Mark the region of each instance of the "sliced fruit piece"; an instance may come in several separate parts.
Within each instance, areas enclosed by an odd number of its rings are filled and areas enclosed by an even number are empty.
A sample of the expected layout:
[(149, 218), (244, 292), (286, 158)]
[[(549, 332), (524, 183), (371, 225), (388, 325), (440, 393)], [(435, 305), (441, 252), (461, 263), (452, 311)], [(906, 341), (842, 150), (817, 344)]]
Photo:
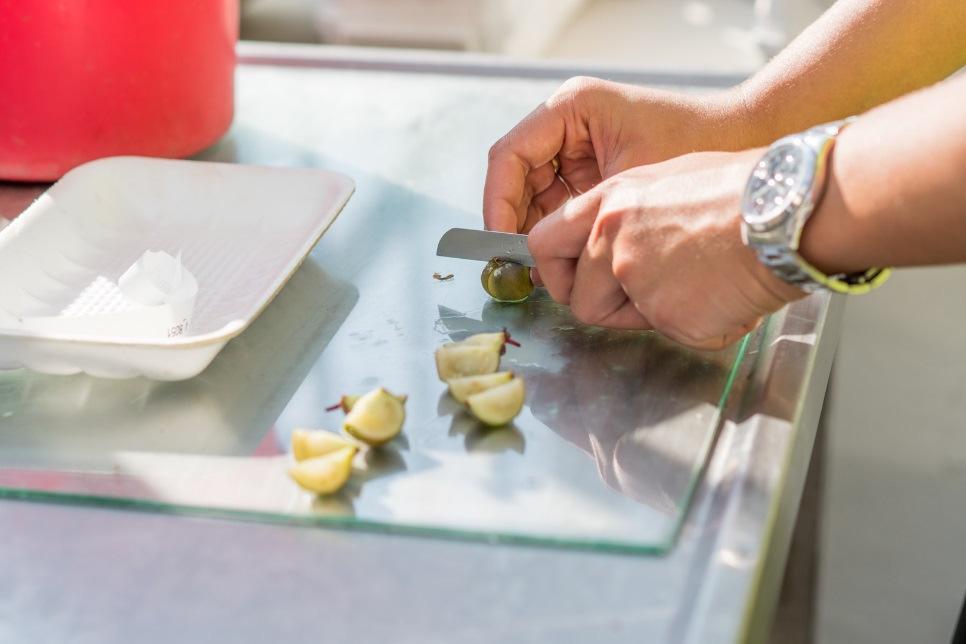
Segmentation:
[(506, 383), (473, 395), (467, 399), (467, 404), (474, 416), (484, 423), (491, 426), (499, 426), (506, 425), (518, 415), (522, 408), (525, 398), (525, 386), (522, 378), (516, 377)]
[(512, 338), (506, 328), (499, 332), (475, 334), (467, 338), (458, 344), (469, 344), (493, 347), (499, 351), (501, 355), (505, 352), (507, 344), (517, 347), (521, 346), (519, 342)]
[(329, 411), (333, 411), (340, 409), (345, 413), (349, 413), (353, 406), (360, 396), (356, 395), (343, 395), (338, 403), (331, 405), (324, 410)]
[(499, 332), (475, 334), (457, 344), (486, 346), (502, 352), (508, 336), (504, 330)]
[(384, 445), (400, 433), (405, 417), (404, 403), (407, 397), (394, 395), (383, 388), (379, 388), (360, 397), (345, 418), (343, 424), (344, 431), (354, 438), (373, 446)]
[(288, 471), (290, 476), (302, 487), (306, 490), (320, 494), (330, 494), (340, 489), (348, 480), (351, 474), (353, 457), (356, 451), (355, 447), (345, 447), (318, 457), (301, 461), (291, 466)]
[(437, 369), (439, 377), (444, 382), (457, 377), (486, 374), (496, 372), (499, 367), (501, 349), (493, 345), (465, 343), (461, 342), (447, 344), (437, 349), (435, 355)]
[(510, 381), (513, 377), (513, 373), (509, 371), (503, 371), (490, 374), (478, 375), (461, 377), (450, 379), (448, 383), (450, 393), (454, 399), (461, 403), (465, 403), (470, 396), (503, 384)]
[[(351, 411), (356, 402), (361, 398), (361, 395), (345, 395), (341, 397), (340, 402), (326, 408), (326, 411), (333, 411), (340, 409), (347, 414)], [(403, 404), (407, 401), (408, 395), (401, 395), (399, 396), (394, 396)]]
[(356, 445), (340, 435), (335, 433), (323, 430), (317, 430), (295, 429), (292, 434), (291, 441), (292, 452), (296, 461), (300, 461), (321, 456), (345, 448), (357, 449)]

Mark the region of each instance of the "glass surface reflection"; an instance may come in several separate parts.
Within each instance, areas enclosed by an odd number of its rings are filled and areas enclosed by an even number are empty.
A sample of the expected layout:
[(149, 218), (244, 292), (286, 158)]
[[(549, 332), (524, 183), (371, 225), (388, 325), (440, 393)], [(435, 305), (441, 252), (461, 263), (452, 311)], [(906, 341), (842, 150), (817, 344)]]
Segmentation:
[[(498, 305), (489, 300), (471, 277), (476, 264), (432, 258), (458, 276), (452, 284), (431, 284), (416, 297), (393, 283), (395, 271), (380, 268), (356, 277), (359, 290), (337, 282), (313, 263), (302, 269), (267, 313), (199, 378), (185, 383), (120, 382), (7, 374), (0, 389), (0, 408), (18, 411), (0, 422), (0, 483), (10, 489), (33, 489), (47, 493), (126, 499), (155, 504), (404, 529), (433, 530), (540, 541), (661, 548), (672, 538), (716, 424), (717, 407), (734, 354), (691, 354), (649, 333), (611, 332), (581, 326), (542, 292), (522, 305)], [(341, 415), (323, 408), (342, 393), (362, 391), (378, 383), (408, 393), (406, 433), (387, 447), (362, 453), (348, 487), (331, 497), (314, 497), (297, 489), (286, 477), (284, 448), (295, 426), (337, 428)], [(526, 378), (528, 406), (511, 427), (483, 428), (446, 394), (433, 369), (432, 350), (442, 342), (506, 326), (523, 346), (509, 349), (502, 365)], [(342, 294), (329, 315), (318, 316), (318, 293)]]
[[(436, 241), (450, 227), (476, 227), (487, 146), (555, 88), (556, 82), (241, 67), (239, 71), (239, 111), (232, 135), (203, 155), (208, 160), (323, 167), (343, 171), (357, 180), (357, 193), (302, 268), (255, 324), (227, 347), (204, 374), (186, 383), (110, 382), (81, 377), (51, 378), (21, 372), (0, 374), (0, 494), (140, 505), (159, 509), (429, 534), (661, 552), (671, 545), (708, 452), (739, 349), (710, 354), (688, 352), (650, 333), (613, 332), (581, 326), (542, 292), (521, 305), (501, 305), (490, 301), (479, 285), (482, 263), (435, 257)], [(409, 397), (404, 435), (385, 448), (358, 456), (352, 481), (338, 495), (322, 498), (300, 491), (285, 475), (290, 434), (295, 427), (338, 429), (342, 416), (323, 410), (345, 393), (361, 393), (380, 385)], [(447, 396), (435, 373), (432, 351), (446, 341), (507, 326), (523, 347), (509, 350), (503, 364), (526, 378), (528, 403), (512, 426), (493, 430), (481, 427)], [(454, 274), (453, 280), (435, 281), (432, 274)]]

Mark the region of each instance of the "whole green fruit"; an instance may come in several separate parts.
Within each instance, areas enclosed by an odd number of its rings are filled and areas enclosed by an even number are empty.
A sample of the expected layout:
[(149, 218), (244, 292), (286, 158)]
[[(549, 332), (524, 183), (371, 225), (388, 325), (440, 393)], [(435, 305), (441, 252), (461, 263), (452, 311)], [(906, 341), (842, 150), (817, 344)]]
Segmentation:
[(517, 303), (526, 300), (534, 290), (534, 286), (531, 280), (529, 267), (501, 258), (494, 258), (487, 263), (481, 275), (481, 282), (484, 289), (494, 300), (507, 303)]

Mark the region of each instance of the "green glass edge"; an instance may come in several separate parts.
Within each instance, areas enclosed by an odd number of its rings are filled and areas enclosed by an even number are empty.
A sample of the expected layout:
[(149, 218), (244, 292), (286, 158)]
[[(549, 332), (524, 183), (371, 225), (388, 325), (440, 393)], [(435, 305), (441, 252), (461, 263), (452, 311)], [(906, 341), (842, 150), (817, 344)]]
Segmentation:
[(701, 449), (701, 453), (688, 485), (679, 503), (681, 509), (667, 541), (645, 544), (616, 541), (529, 535), (501, 532), (466, 531), (460, 529), (378, 521), (349, 517), (287, 515), (247, 510), (236, 510), (205, 506), (193, 506), (142, 499), (97, 495), (86, 495), (0, 486), (0, 498), (18, 501), (78, 505), (139, 511), (181, 516), (250, 521), (282, 525), (315, 526), (353, 531), (400, 536), (440, 538), (455, 541), (583, 550), (606, 553), (625, 554), (665, 555), (674, 546), (681, 531), (700, 478), (706, 467), (724, 416), (724, 410), (744, 358), (752, 334), (748, 334), (741, 340), (717, 405), (716, 413)]
[(718, 402), (715, 416), (701, 449), (701, 455), (693, 472), (688, 486), (680, 502), (681, 509), (674, 527), (671, 531), (668, 541), (662, 544), (661, 554), (667, 553), (677, 541), (690, 508), (698, 483), (706, 469), (710, 459), (711, 449), (717, 438), (724, 420), (726, 406), (751, 339), (752, 332), (744, 336), (740, 342), (734, 361)]

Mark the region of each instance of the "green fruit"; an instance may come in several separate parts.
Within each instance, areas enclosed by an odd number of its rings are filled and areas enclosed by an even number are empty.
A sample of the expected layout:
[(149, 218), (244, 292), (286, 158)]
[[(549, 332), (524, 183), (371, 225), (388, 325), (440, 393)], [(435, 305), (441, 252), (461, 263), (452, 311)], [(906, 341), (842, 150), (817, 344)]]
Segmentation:
[(481, 282), (484, 289), (494, 300), (506, 303), (516, 303), (525, 301), (535, 289), (530, 277), (530, 268), (501, 258), (494, 258), (487, 263), (481, 275)]

